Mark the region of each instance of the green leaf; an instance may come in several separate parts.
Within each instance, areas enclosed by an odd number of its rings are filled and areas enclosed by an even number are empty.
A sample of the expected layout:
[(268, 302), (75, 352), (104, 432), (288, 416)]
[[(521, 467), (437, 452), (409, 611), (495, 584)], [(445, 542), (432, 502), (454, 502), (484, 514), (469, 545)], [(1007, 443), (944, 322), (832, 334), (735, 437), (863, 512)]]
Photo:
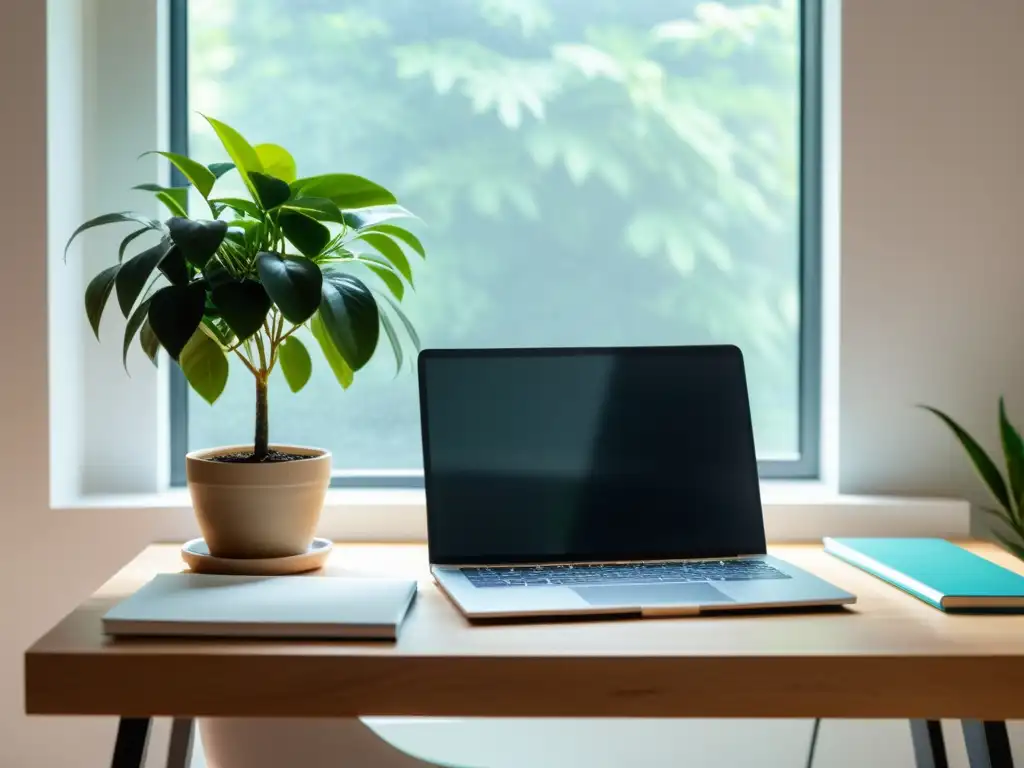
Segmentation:
[(167, 187), (153, 183), (145, 183), (141, 184), (135, 185), (131, 189), (136, 190), (152, 192), (158, 192), (173, 189), (182, 190), (187, 193), (187, 187)]
[(286, 182), (263, 173), (254, 171), (248, 174), (263, 210), (270, 210), (288, 201), (292, 193), (290, 188)]
[(132, 341), (142, 325), (146, 321), (148, 312), (153, 298), (149, 298), (139, 304), (129, 318), (125, 329), (123, 341), (123, 366), (127, 372), (127, 356)]
[(292, 181), (291, 187), (297, 196), (328, 198), (344, 209), (351, 208), (361, 208), (380, 205), (395, 204), (397, 200), (393, 194), (383, 187), (365, 178), (351, 174), (326, 174)]
[(346, 224), (354, 229), (359, 230), (396, 218), (418, 218), (402, 206), (397, 205), (384, 205), (354, 210), (345, 211), (343, 215)]
[(1005, 482), (995, 464), (981, 446), (962, 428), (948, 416), (937, 409), (927, 406), (919, 406), (940, 418), (954, 434), (963, 446), (976, 470), (986, 484), (991, 493), (1004, 508), (1012, 513), (1012, 507)]
[(422, 348), (419, 336), (412, 323), (397, 303), (389, 297), (377, 292), (389, 304), (404, 327), (418, 353)]
[(164, 151), (151, 151), (144, 153), (140, 157), (152, 154), (158, 154), (168, 159), (197, 190), (204, 198), (208, 198), (217, 177), (212, 171), (202, 164), (183, 155)]
[(345, 224), (345, 216), (336, 203), (326, 198), (301, 197), (289, 201), (281, 207), (286, 210), (298, 212), (317, 220)]
[(160, 343), (173, 359), (178, 360), (181, 352), (203, 319), (206, 294), (204, 281), (197, 281), (184, 286), (171, 285), (161, 289), (152, 296), (149, 312), (149, 322)]
[(379, 313), (381, 323), (384, 329), (394, 353), (396, 361), (396, 375), (402, 368), (404, 357), (404, 352), (402, 348), (400, 340), (390, 319), (384, 311)]
[(359, 234), (359, 239), (363, 240), (373, 247), (385, 257), (409, 283), (413, 285), (413, 277), (411, 268), (407, 259), (401, 248), (396, 242), (386, 235), (372, 232)]
[(1016, 526), (1016, 522), (1005, 510), (981, 505), (979, 509), (983, 512), (996, 518), (1012, 528)]
[(256, 226), (248, 227), (243, 227), (244, 231), (244, 237), (245, 247), (249, 253), (259, 250), (260, 243), (265, 234), (267, 228), (265, 222), (257, 222)]
[(162, 230), (163, 226), (158, 222), (142, 215), (131, 212), (118, 212), (98, 216), (82, 224), (73, 232), (64, 249), (64, 257), (66, 261), (67, 252), (71, 244), (78, 235), (92, 228), (114, 223), (135, 222), (143, 225), (148, 229)]
[(251, 231), (258, 228), (263, 225), (262, 221), (246, 218), (238, 218), (230, 220), (226, 220), (229, 228), (241, 229), (243, 233), (247, 234)]
[(166, 222), (172, 240), (181, 250), (182, 255), (190, 263), (202, 269), (221, 245), (228, 228), (228, 223), (220, 220), (196, 220), (180, 217), (173, 217)]
[(266, 143), (255, 145), (254, 149), (262, 164), (265, 173), (289, 183), (296, 180), (296, 162), (290, 153), (279, 145)]
[(211, 205), (222, 205), (235, 211), (240, 214), (249, 216), (255, 219), (263, 219), (263, 214), (259, 207), (252, 201), (240, 198), (219, 198), (210, 200)]
[(161, 260), (158, 265), (159, 270), (168, 280), (171, 284), (182, 285), (187, 284), (191, 279), (193, 275), (193, 269), (186, 262), (183, 254), (180, 248), (176, 245), (172, 244), (166, 255)]
[(216, 119), (203, 115), (213, 129), (236, 167), (241, 171), (250, 172), (254, 171), (263, 172), (264, 168), (255, 150), (239, 132), (230, 126)]
[(229, 171), (235, 168), (235, 164), (231, 162), (210, 163), (207, 167), (216, 180)]
[(355, 374), (335, 346), (318, 312), (312, 318), (310, 322), (310, 329), (312, 334), (317, 341), (325, 358), (343, 389), (347, 389), (353, 382)]
[(277, 253), (264, 251), (257, 254), (257, 266), (259, 277), (270, 297), (287, 320), (294, 324), (300, 324), (306, 321), (316, 312), (321, 300), (323, 276), (319, 267), (311, 261), (303, 257), (290, 256), (283, 258)]
[(399, 302), (404, 298), (405, 287), (401, 278), (392, 266), (382, 259), (362, 254), (356, 256), (356, 262), (362, 264), (375, 273), (392, 293)]
[(334, 345), (354, 371), (361, 369), (371, 358), (378, 343), (380, 326), (378, 309), (375, 299), (365, 284), (353, 276), (337, 272), (328, 272), (323, 275), (322, 297), (318, 313)]
[(1024, 545), (1019, 541), (1012, 540), (998, 532), (992, 532), (995, 537), (1002, 545), (1019, 559), (1024, 560)]
[[(244, 219), (240, 218), (228, 221), (229, 229), (226, 237), (231, 238), (242, 247), (251, 253), (253, 250), (257, 250), (257, 244), (263, 235), (264, 222), (251, 219)], [(234, 230), (242, 230), (238, 233)]]
[(304, 255), (310, 258), (318, 256), (331, 240), (331, 232), (326, 226), (303, 214), (283, 210), (279, 218), (279, 223), (287, 239)]
[(212, 405), (222, 393), (227, 382), (229, 369), (228, 362), (220, 345), (199, 328), (193, 334), (183, 349), (180, 356), (180, 366), (191, 387), (205, 400)]
[(139, 237), (153, 230), (148, 227), (144, 227), (144, 228), (134, 231), (123, 239), (120, 245), (118, 255), (118, 260), (119, 262), (123, 261), (124, 254), (128, 246), (132, 242)]
[(187, 217), (188, 214), (186, 208), (178, 202), (177, 195), (173, 194), (170, 190), (157, 192), (155, 196), (158, 200), (163, 203), (170, 213), (174, 216)]
[(303, 343), (294, 336), (290, 336), (279, 346), (279, 361), (282, 372), (292, 392), (298, 393), (309, 380), (312, 372), (312, 362), (308, 351)]
[(1020, 519), (1024, 502), (1024, 443), (1019, 432), (1010, 422), (1006, 412), (1004, 398), (1000, 397), (999, 408), (1000, 429), (1002, 445), (1007, 467), (1010, 489), (1012, 496), (1013, 506), (1009, 509), (1016, 519)]
[(102, 314), (110, 294), (114, 286), (116, 276), (120, 268), (121, 264), (115, 264), (96, 275), (87, 286), (85, 293), (85, 306), (89, 323), (99, 341), (99, 327)]
[(270, 297), (262, 285), (255, 280), (248, 279), (238, 282), (230, 282), (214, 288), (211, 294), (213, 302), (226, 322), (238, 339), (243, 340), (253, 335), (261, 328), (272, 305)]
[(256, 191), (248, 175), (253, 172), (263, 172), (263, 166), (254, 149), (238, 131), (222, 122), (204, 115), (205, 118), (213, 128), (231, 160), (239, 170), (243, 181), (255, 197)]
[(156, 198), (163, 203), (174, 216), (180, 216), (187, 217), (187, 207), (188, 187), (165, 187), (155, 184), (147, 183), (134, 186), (133, 189), (147, 191), (155, 193)]
[(172, 245), (164, 238), (157, 244), (124, 262), (117, 274), (115, 281), (117, 297), (122, 314), (127, 318), (153, 272), (170, 249)]
[(230, 283), (236, 279), (233, 274), (218, 261), (210, 261), (202, 272), (207, 281), (211, 291), (224, 284)]
[(149, 360), (156, 366), (158, 361), (159, 342), (147, 318), (143, 323), (139, 335), (141, 347)]
[(370, 230), (384, 233), (400, 240), (404, 242), (424, 259), (426, 257), (426, 253), (421, 241), (413, 234), (407, 230), (398, 226), (389, 224), (376, 224), (365, 227), (363, 231)]
[(236, 341), (236, 337), (231, 329), (223, 319), (206, 316), (202, 321), (202, 325), (210, 330), (218, 341), (225, 347), (229, 347)]

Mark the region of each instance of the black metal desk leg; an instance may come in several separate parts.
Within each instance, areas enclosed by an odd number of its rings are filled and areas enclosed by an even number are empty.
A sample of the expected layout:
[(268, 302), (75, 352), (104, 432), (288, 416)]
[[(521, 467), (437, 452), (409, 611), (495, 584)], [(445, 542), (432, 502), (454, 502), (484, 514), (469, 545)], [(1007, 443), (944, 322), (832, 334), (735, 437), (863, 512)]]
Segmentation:
[(132, 718), (122, 717), (119, 722), (112, 762), (112, 768), (142, 768), (145, 760), (151, 720), (147, 718)]
[(963, 720), (962, 725), (970, 768), (1014, 768), (1006, 724), (1002, 721)]
[(948, 768), (948, 762), (940, 720), (910, 720), (910, 725), (916, 768)]
[(167, 768), (190, 768), (192, 756), (194, 725), (194, 720), (190, 718), (177, 718), (173, 720), (168, 753)]

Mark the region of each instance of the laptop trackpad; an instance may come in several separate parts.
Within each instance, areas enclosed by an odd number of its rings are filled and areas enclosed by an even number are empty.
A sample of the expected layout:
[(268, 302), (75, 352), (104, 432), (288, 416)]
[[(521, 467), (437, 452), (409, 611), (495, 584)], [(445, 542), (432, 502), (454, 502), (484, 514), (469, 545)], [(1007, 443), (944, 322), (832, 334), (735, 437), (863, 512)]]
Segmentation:
[(628, 605), (644, 606), (686, 604), (703, 604), (733, 602), (735, 601), (708, 583), (670, 583), (664, 584), (591, 586), (571, 587), (574, 591), (593, 606)]

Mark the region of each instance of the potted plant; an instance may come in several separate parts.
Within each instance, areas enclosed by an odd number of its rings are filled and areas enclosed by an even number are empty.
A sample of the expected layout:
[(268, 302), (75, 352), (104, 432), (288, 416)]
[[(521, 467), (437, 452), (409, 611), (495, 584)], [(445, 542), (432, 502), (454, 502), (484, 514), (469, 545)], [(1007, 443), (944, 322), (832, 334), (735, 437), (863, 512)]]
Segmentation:
[(984, 511), (1002, 522), (1011, 534), (1012, 538), (993, 530), (993, 535), (1011, 552), (1024, 561), (1024, 440), (1007, 415), (1004, 400), (999, 398), (999, 425), (1002, 448), (1006, 469), (1006, 480), (995, 462), (978, 442), (962, 427), (944, 412), (929, 406), (920, 406), (935, 415), (951, 430), (963, 447), (976, 471), (997, 503), (999, 507), (981, 507)]
[[(84, 231), (107, 224), (130, 223), (138, 227), (122, 240), (115, 263), (94, 277), (85, 290), (85, 312), (98, 339), (101, 316), (112, 292), (127, 322), (123, 342), (124, 363), (135, 337), (154, 364), (162, 347), (181, 368), (191, 387), (211, 405), (224, 390), (233, 355), (255, 379), (256, 400), (253, 444), (191, 451), (186, 462), (188, 485), (201, 531), (213, 556), (236, 558), (275, 557), (304, 553), (312, 542), (331, 475), (331, 453), (322, 449), (272, 444), (269, 439), (268, 380), (278, 370), (294, 393), (310, 379), (313, 361), (296, 331), (308, 328), (341, 386), (346, 389), (375, 352), (382, 327), (401, 369), (404, 351), (390, 311), (418, 349), (417, 333), (398, 305), (413, 274), (404, 247), (426, 256), (419, 238), (389, 220), (411, 216), (384, 187), (354, 174), (332, 173), (297, 179), (294, 159), (284, 148), (270, 143), (253, 146), (229, 125), (207, 117), (231, 161), (204, 165), (179, 153), (157, 152), (171, 162), (204, 200), (209, 218), (190, 218), (186, 209), (188, 186), (167, 188), (147, 183), (136, 188), (153, 193), (173, 214), (164, 223), (133, 212), (108, 213), (85, 222), (72, 234), (67, 246)], [(219, 178), (235, 170), (248, 191), (248, 198), (214, 196)], [(160, 240), (132, 257), (124, 256), (133, 242), (148, 234)], [(377, 277), (388, 294), (368, 287), (351, 269), (363, 269)], [(375, 250), (373, 254), (358, 252), (357, 241)]]

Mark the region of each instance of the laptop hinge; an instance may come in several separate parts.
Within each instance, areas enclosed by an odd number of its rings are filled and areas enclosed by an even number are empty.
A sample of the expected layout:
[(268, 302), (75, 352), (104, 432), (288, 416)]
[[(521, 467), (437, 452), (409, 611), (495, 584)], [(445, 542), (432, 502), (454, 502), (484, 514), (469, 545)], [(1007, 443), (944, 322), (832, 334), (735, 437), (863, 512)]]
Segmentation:
[(628, 565), (666, 563), (680, 563), (713, 562), (750, 559), (760, 559), (766, 557), (766, 553), (752, 554), (698, 558), (640, 559), (596, 561), (569, 560), (563, 561), (507, 562), (498, 561), (483, 563), (431, 563), (431, 567), (460, 568), (526, 567), (547, 566), (571, 566)]

